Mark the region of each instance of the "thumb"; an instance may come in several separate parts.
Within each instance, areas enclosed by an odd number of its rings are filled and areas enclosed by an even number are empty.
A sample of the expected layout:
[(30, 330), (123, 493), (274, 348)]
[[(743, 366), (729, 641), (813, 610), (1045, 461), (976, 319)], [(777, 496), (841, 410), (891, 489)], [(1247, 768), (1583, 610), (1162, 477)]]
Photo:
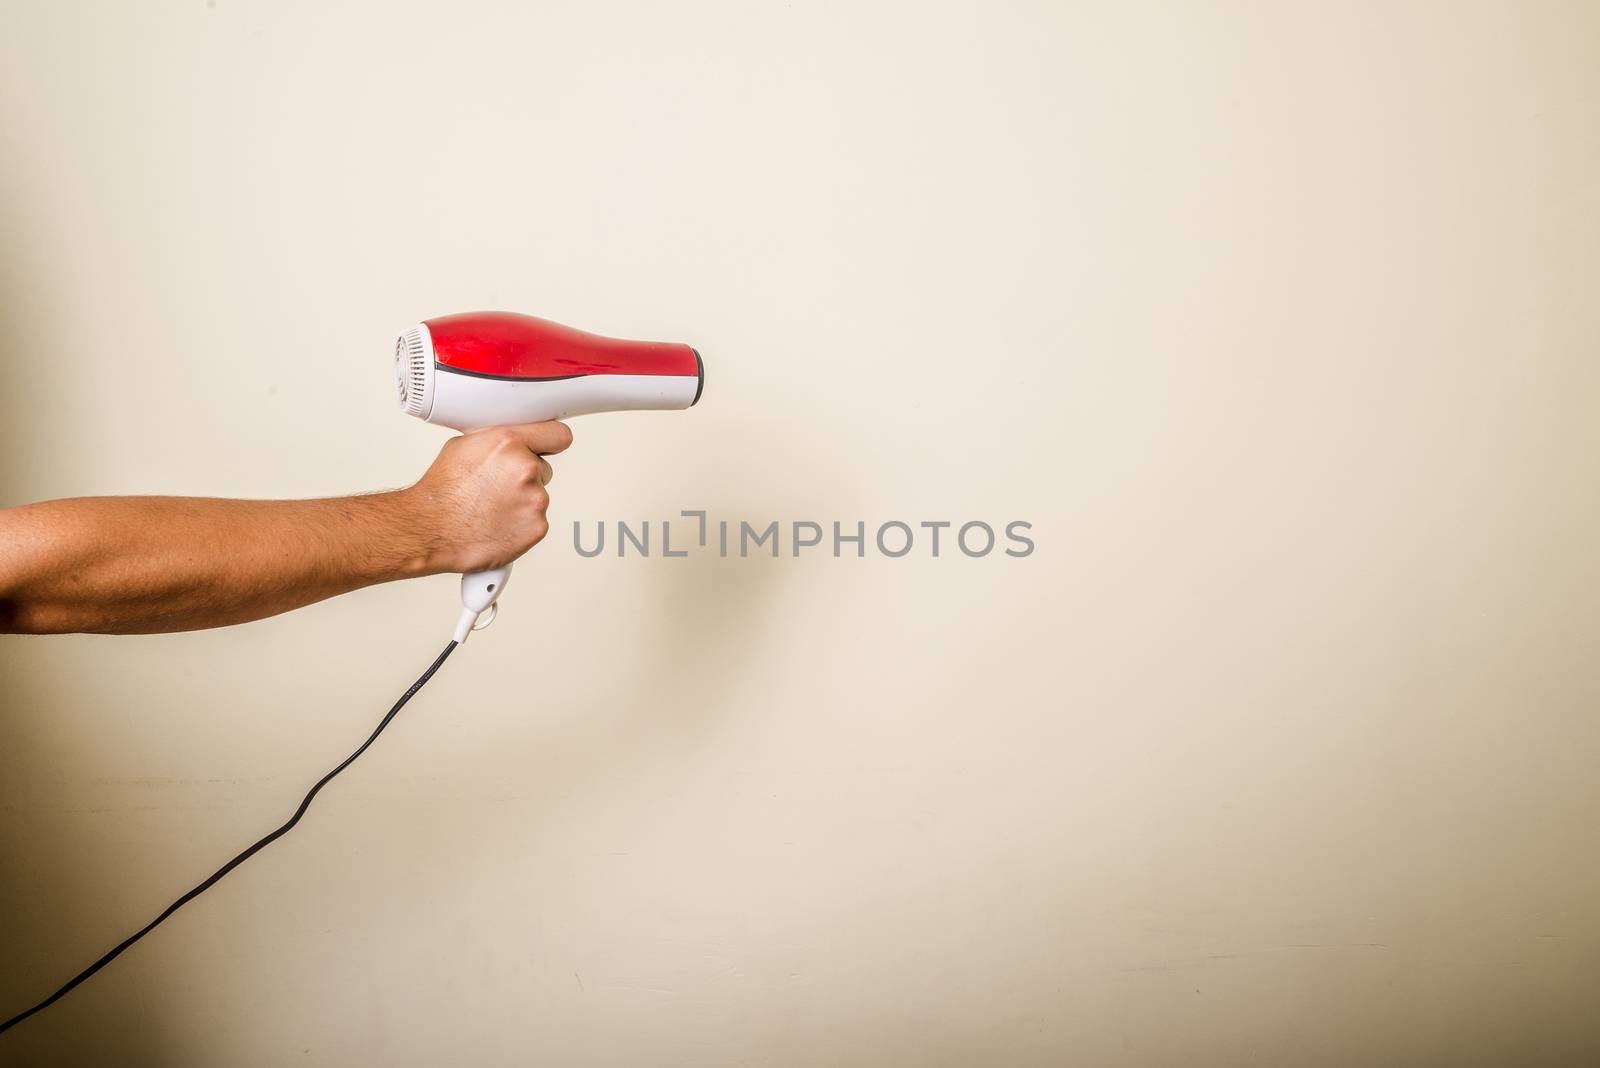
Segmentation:
[(533, 453), (539, 455), (548, 455), (562, 452), (572, 443), (573, 437), (570, 427), (559, 421), (545, 421), (504, 427), (500, 430), (516, 439)]

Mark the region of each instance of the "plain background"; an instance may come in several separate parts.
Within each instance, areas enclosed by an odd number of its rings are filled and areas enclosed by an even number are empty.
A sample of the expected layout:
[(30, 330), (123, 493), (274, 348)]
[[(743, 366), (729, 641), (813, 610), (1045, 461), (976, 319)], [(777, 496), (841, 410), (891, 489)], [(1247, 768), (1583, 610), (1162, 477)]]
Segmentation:
[[(603, 333), (693, 342), (711, 370), (695, 411), (582, 420), (553, 486), (555, 535), (521, 565), (498, 624), (467, 646), (301, 826), (65, 1002), (0, 1041), (3, 1063), (233, 1064), (884, 1065), (1580, 1064), (1600, 1059), (1600, 566), (1600, 298), (1600, 12), (1594, 4), (628, 4), (7, 3), (0, 15), (0, 489), (5, 503), (86, 494), (330, 495), (409, 483), (444, 437), (394, 410), (392, 338), (417, 318), (480, 307), (526, 310)], [(0, 1015), (33, 1002), (290, 811), (306, 786), (354, 745), (444, 643), (457, 608), (452, 578), (361, 592), (271, 621), (200, 635), (0, 640)], [(571, 522), (660, 519), (689, 507), (739, 519), (1032, 521), (1033, 557), (583, 559), (572, 552)]]

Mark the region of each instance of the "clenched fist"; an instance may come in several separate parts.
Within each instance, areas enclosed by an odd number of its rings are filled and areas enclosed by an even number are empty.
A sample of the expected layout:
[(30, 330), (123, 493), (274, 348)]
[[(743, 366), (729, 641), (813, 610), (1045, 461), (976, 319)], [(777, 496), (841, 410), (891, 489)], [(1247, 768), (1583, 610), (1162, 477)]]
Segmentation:
[(563, 452), (572, 442), (572, 431), (562, 422), (546, 422), (472, 432), (448, 441), (418, 483), (402, 493), (429, 545), (427, 570), (437, 572), (472, 572), (507, 565), (541, 541), (547, 532), (548, 485), (554, 472), (545, 456)]

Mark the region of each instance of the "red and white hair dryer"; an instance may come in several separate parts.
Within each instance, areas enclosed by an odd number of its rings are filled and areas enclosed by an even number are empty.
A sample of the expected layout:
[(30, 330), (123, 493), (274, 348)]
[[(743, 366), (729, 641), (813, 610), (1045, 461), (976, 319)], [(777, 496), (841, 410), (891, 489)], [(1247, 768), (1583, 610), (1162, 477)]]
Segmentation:
[[(697, 402), (703, 388), (704, 366), (696, 349), (684, 344), (621, 340), (590, 334), (527, 315), (503, 312), (472, 312), (429, 319), (401, 334), (395, 352), (398, 393), (401, 410), (426, 421), (464, 431), (613, 411), (686, 409)], [(462, 611), (454, 639), (463, 643), (486, 611), (491, 623), (512, 566), (462, 575)]]

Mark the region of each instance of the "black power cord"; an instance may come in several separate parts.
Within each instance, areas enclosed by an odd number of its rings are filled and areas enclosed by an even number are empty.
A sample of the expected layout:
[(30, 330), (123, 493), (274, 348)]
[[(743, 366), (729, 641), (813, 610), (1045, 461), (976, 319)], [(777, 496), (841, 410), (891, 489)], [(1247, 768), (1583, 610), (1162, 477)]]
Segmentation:
[(209, 877), (176, 900), (152, 921), (102, 956), (38, 1004), (0, 1023), (2, 1033), (53, 1004), (107, 965), (186, 904), (210, 888), (242, 863), (296, 826), (320, 790), (365, 752), (406, 704), (430, 679), (459, 644), (452, 639), (426, 670), (396, 702), (361, 746), (325, 775), (310, 789), (291, 818), (285, 823), (244, 850)]

